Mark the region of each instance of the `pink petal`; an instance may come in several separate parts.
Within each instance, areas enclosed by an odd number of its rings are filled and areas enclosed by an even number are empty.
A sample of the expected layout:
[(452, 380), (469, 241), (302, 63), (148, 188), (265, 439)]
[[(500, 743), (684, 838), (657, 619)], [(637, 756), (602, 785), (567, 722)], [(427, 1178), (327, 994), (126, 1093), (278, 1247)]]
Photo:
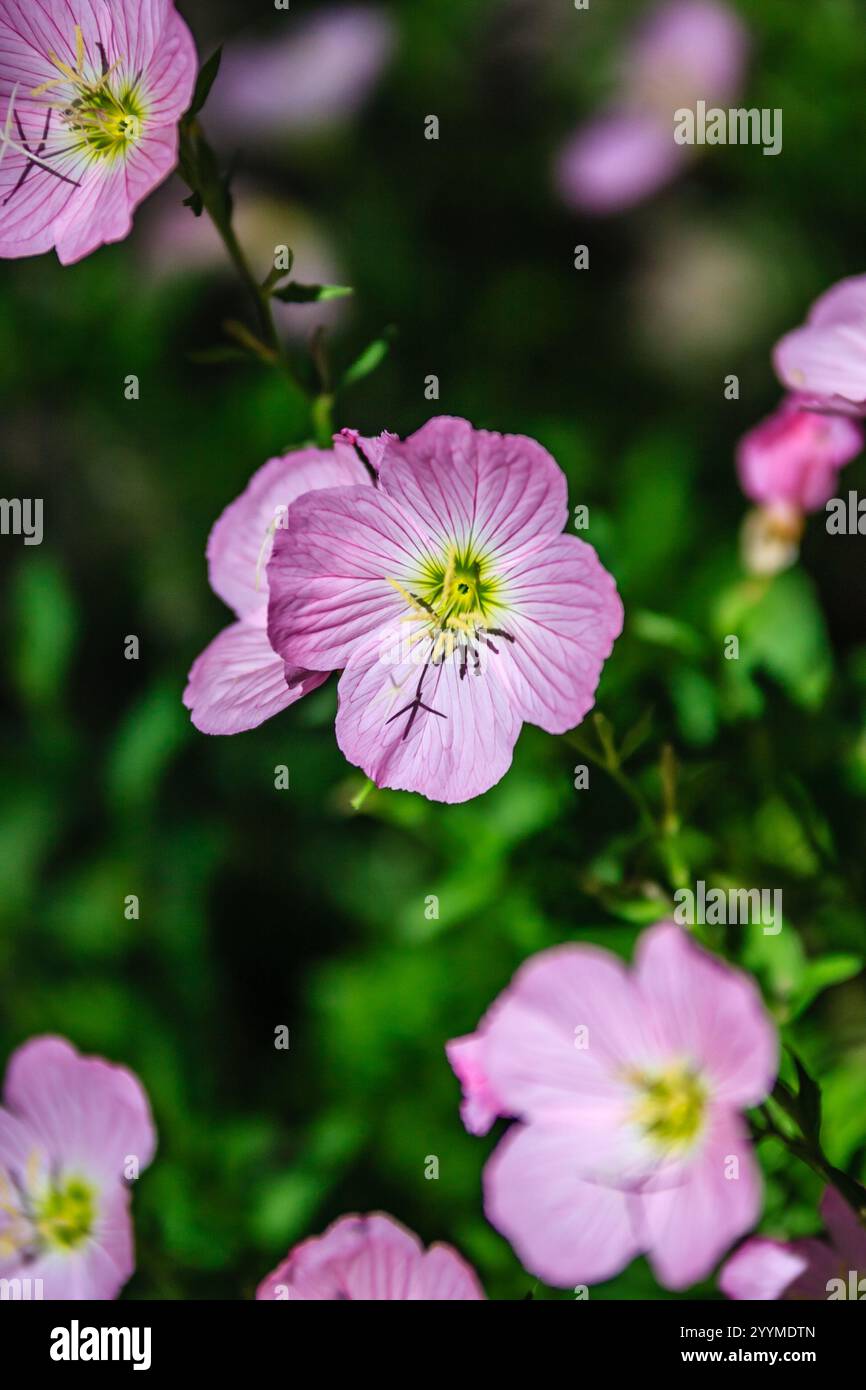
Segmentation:
[(805, 325), (785, 335), (775, 347), (773, 357), (776, 373), (790, 391), (801, 393), (811, 403), (842, 412), (866, 413), (866, 276), (856, 276), (842, 280), (820, 297), (811, 308)]
[(434, 1246), (425, 1254), (419, 1239), (388, 1215), (377, 1213), (369, 1216), (345, 1216), (336, 1221), (321, 1237), (310, 1239), (295, 1247), (281, 1264), (260, 1285), (255, 1298), (262, 1300), (362, 1300), (366, 1301), (472, 1299), (484, 1297), (471, 1269), (449, 1246)]
[(776, 411), (744, 436), (737, 448), (737, 468), (743, 492), (753, 500), (768, 505), (784, 503), (803, 512), (821, 509), (837, 488), (838, 470), (863, 450), (863, 428), (851, 419), (840, 416), (818, 414), (804, 409), (798, 397), (788, 397)]
[[(0, 163), (0, 257), (18, 257), (39, 254), (51, 248), (55, 239), (55, 223), (80, 194), (82, 186), (94, 175), (86, 156), (73, 152), (51, 160), (56, 176), (39, 167), (32, 167), (23, 183), (18, 186), (28, 161), (26, 156), (9, 150)], [(15, 106), (28, 146), (36, 150), (42, 139), (46, 120), (44, 109), (23, 100), (18, 96)], [(63, 137), (52, 136), (47, 146), (48, 152), (60, 147)], [(7, 102), (0, 98), (0, 125), (5, 125)], [(15, 135), (20, 140), (16, 122)]]
[(574, 536), (564, 535), (549, 539), (541, 550), (529, 547), (509, 557), (503, 562), (504, 600), (508, 611), (502, 625), (515, 640), (501, 643), (502, 680), (506, 680), (521, 718), (557, 735), (579, 724), (593, 704), (602, 669), (623, 626), (623, 607), (613, 579), (600, 563), (593, 548)]
[[(379, 786), (419, 792), (431, 799), (453, 803), (468, 800), (495, 785), (508, 769), (521, 722), (492, 665), (479, 677), (470, 672), (461, 681), (458, 661), (453, 658), (427, 670), (402, 641), (394, 647), (397, 630), (391, 626), (358, 643), (340, 680), (336, 735), (341, 751)], [(419, 682), (424, 707), (412, 712), (418, 698)]]
[(821, 1204), (821, 1214), (836, 1250), (848, 1269), (857, 1270), (861, 1277), (866, 1277), (866, 1229), (844, 1198), (832, 1187), (828, 1187), (824, 1193)]
[(668, 124), (652, 113), (625, 109), (601, 116), (578, 130), (558, 155), (555, 175), (557, 187), (564, 202), (577, 210), (602, 215), (626, 210), (655, 194), (687, 166), (690, 156), (687, 147), (676, 144), (673, 137), (673, 120)]
[(746, 1241), (723, 1265), (719, 1277), (719, 1287), (728, 1298), (734, 1300), (781, 1300), (796, 1278), (807, 1269), (807, 1260), (790, 1246), (777, 1241), (761, 1237), (756, 1237)]
[(484, 1066), (485, 1040), (481, 1025), (478, 1033), (453, 1040), (446, 1044), (445, 1050), (449, 1062), (461, 1084), (463, 1095), (460, 1111), (464, 1125), (468, 1132), (478, 1136), (486, 1134), (498, 1117), (508, 1113), (490, 1085)]
[(314, 489), (368, 483), (367, 473), (355, 452), (342, 441), (337, 441), (333, 450), (301, 449), (269, 460), (253, 474), (244, 491), (226, 507), (210, 533), (207, 550), (210, 584), (215, 591), (241, 618), (255, 612), (268, 600), (267, 567), (273, 545), (273, 534), (278, 529), (287, 529), (288, 507), (302, 494)]
[(475, 1272), (452, 1247), (444, 1244), (434, 1244), (415, 1265), (410, 1286), (409, 1299), (417, 1301), (468, 1301), (483, 1300), (485, 1296)]
[[(706, 1277), (726, 1249), (757, 1222), (761, 1207), (761, 1179), (745, 1126), (735, 1113), (717, 1110), (710, 1114), (708, 1128), (685, 1182), (681, 1186), (643, 1193), (640, 1199), (641, 1238), (658, 1281), (666, 1288), (682, 1289)], [(726, 1178), (726, 1171), (735, 1171), (730, 1159), (737, 1159), (739, 1177)]]
[(143, 71), (143, 92), (149, 121), (162, 126), (176, 123), (190, 105), (197, 75), (198, 61), (194, 42), (188, 26), (174, 8), (173, 0), (123, 0), (115, 14), (114, 39), (125, 58), (124, 70)]
[(734, 10), (719, 0), (670, 0), (652, 10), (637, 30), (627, 52), (623, 78), (624, 87), (640, 94), (667, 93), (672, 111), (677, 107), (695, 104), (698, 99), (706, 100), (707, 106), (726, 105), (735, 98), (742, 85), (749, 44), (748, 31)]
[(327, 680), (329, 673), (294, 670), (288, 675), (283, 660), (271, 648), (265, 628), (250, 621), (240, 621), (223, 630), (197, 658), (191, 669), (183, 700), (196, 727), (206, 734), (230, 735), (254, 728), (291, 705)]
[(42, 1295), (45, 1300), (60, 1301), (107, 1301), (115, 1299), (134, 1271), (135, 1263), (129, 1191), (119, 1188), (109, 1196), (104, 1193), (100, 1200), (100, 1213), (92, 1239), (80, 1249), (70, 1252), (45, 1252), (15, 1270), (19, 1277), (42, 1281)]
[(547, 1283), (561, 1287), (598, 1283), (615, 1275), (641, 1251), (632, 1218), (637, 1197), (579, 1179), (574, 1162), (575, 1139), (566, 1128), (535, 1124), (513, 1126), (499, 1145), (484, 1170), (485, 1213), (490, 1221), (509, 1241), (526, 1269)]
[(531, 438), (475, 430), (467, 420), (445, 416), (432, 419), (404, 441), (389, 440), (380, 463), (380, 484), (385, 493), (399, 503), (414, 520), (419, 531), (435, 536), (437, 551), (450, 541), (465, 544), (471, 536), (475, 549), (503, 556), (537, 538), (561, 532), (567, 518), (567, 490), (565, 476), (547, 451)]
[(523, 965), (481, 1023), (483, 1046), (479, 1057), (487, 1082), (501, 1103), (501, 1112), (528, 1120), (542, 1119), (560, 1111), (618, 1109), (624, 1093), (622, 1078), (656, 1057), (656, 1047), (644, 1021), (642, 1001), (625, 965), (611, 953), (590, 945), (566, 945), (538, 953)]
[(126, 1159), (136, 1157), (140, 1172), (149, 1165), (155, 1149), (156, 1137), (147, 1097), (139, 1081), (129, 1070), (98, 1058), (81, 1056), (62, 1038), (42, 1037), (31, 1039), (12, 1054), (6, 1071), (4, 1104), (29, 1127), (54, 1160), (70, 1170), (80, 1163), (82, 1172), (118, 1184), (123, 1180)]
[(388, 579), (410, 584), (431, 541), (392, 500), (373, 488), (354, 486), (309, 492), (297, 499), (290, 508), (288, 529), (277, 532), (267, 575), (270, 588), (269, 633), (273, 645), (289, 663), (321, 670), (344, 667), (363, 639), (377, 632), (391, 619), (398, 623), (407, 610), (407, 603)]
[(700, 948), (684, 929), (668, 921), (647, 930), (639, 940), (635, 962), (638, 986), (645, 1007), (651, 1012), (660, 1038), (672, 1053), (692, 1062), (698, 1070), (711, 1078), (714, 1098), (739, 1109), (760, 1103), (770, 1091), (778, 1071), (778, 1042), (776, 1030), (750, 977)]

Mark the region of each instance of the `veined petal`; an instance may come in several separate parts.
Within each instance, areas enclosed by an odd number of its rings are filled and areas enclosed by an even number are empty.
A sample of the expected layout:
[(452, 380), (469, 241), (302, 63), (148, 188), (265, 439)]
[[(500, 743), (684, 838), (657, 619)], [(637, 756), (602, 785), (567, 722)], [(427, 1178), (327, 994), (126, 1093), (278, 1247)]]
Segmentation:
[(283, 660), (271, 647), (264, 626), (241, 620), (223, 630), (198, 657), (192, 667), (183, 699), (197, 728), (206, 734), (230, 735), (254, 728), (292, 704), (328, 679), (329, 672), (287, 671)]
[(459, 661), (452, 657), (436, 667), (424, 665), (424, 642), (412, 651), (396, 625), (377, 632), (358, 643), (338, 686), (339, 705), (336, 723), (337, 743), (349, 761), (361, 767), (378, 786), (419, 792), (433, 800), (459, 803), (490, 789), (508, 770), (521, 722), (494, 670), (477, 677), (470, 669), (462, 680)]
[(409, 602), (394, 584), (410, 584), (431, 541), (394, 501), (372, 487), (353, 486), (318, 490), (299, 497), (290, 507), (288, 528), (277, 533), (268, 571), (270, 595), (268, 622), (271, 641), (287, 662), (315, 669), (344, 668), (361, 641), (409, 611)]
[(452, 541), (464, 546), (471, 538), (475, 549), (503, 556), (540, 536), (560, 532), (567, 518), (567, 489), (564, 474), (547, 451), (529, 437), (476, 430), (464, 419), (444, 416), (434, 418), (404, 441), (388, 441), (379, 467), (382, 490), (401, 504), (420, 528), (435, 536), (437, 549)]
[(623, 626), (623, 608), (614, 580), (601, 564), (593, 548), (575, 536), (561, 535), (547, 540), (542, 548), (528, 547), (502, 562), (504, 618), (501, 623), (514, 640), (502, 643), (503, 680), (507, 682), (521, 718), (557, 735), (578, 725), (592, 706), (603, 666)]
[(228, 505), (216, 522), (208, 538), (207, 555), (210, 583), (215, 592), (241, 617), (255, 613), (268, 599), (267, 568), (276, 531), (287, 529), (289, 507), (301, 494), (319, 488), (368, 484), (367, 473), (353, 449), (338, 439), (333, 450), (301, 449), (269, 460), (254, 473), (244, 491)]

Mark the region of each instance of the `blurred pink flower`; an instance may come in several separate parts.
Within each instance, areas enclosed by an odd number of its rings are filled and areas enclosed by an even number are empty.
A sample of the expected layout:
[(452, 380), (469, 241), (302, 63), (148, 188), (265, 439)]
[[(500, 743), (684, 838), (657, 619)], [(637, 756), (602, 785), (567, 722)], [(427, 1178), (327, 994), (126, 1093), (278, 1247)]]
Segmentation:
[(822, 1199), (821, 1210), (828, 1239), (808, 1238), (786, 1243), (762, 1237), (750, 1238), (724, 1263), (719, 1276), (719, 1286), (728, 1298), (735, 1300), (817, 1300), (861, 1298), (866, 1294), (866, 1230), (848, 1204), (834, 1188), (827, 1188)]
[(437, 1243), (425, 1250), (418, 1238), (385, 1213), (364, 1216), (348, 1215), (337, 1220), (321, 1236), (299, 1243), (257, 1289), (256, 1300), (451, 1301), (483, 1300), (485, 1296), (473, 1270), (451, 1246)]
[(394, 23), (383, 9), (359, 5), (327, 7), (299, 24), (293, 24), (286, 34), (264, 40), (237, 43), (227, 47), (208, 106), (209, 126), (227, 137), (263, 137), (314, 131), (351, 117), (363, 103), (391, 56), (395, 43)]
[(448, 1046), (453, 1065), (466, 1082), (465, 1058), (470, 1055), (467, 1125), (480, 1133), (496, 1114), (517, 1119), (489, 1160), (484, 1177), (486, 1216), (510, 1241), (527, 1270), (556, 1286), (596, 1283), (612, 1276), (645, 1251), (661, 1284), (681, 1289), (705, 1277), (723, 1252), (756, 1221), (760, 1210), (760, 1175), (740, 1112), (764, 1099), (773, 1084), (779, 1059), (776, 1032), (751, 979), (698, 947), (683, 929), (668, 921), (642, 934), (631, 973), (617, 957), (595, 946), (567, 945), (540, 953), (524, 965), (484, 1017), (468, 1054), (466, 1038)]
[(465, 420), (438, 416), (404, 441), (383, 437), (376, 487), (330, 489), (301, 496), (290, 509), (288, 529), (278, 531), (270, 564), (269, 638), (288, 665), (323, 670), (342, 668), (336, 729), (338, 745), (378, 786), (415, 791), (435, 800), (460, 803), (487, 790), (506, 774), (524, 720), (557, 734), (576, 726), (592, 706), (601, 670), (622, 627), (622, 607), (615, 585), (590, 545), (561, 531), (568, 517), (566, 478), (548, 452), (530, 438), (477, 431)]
[(64, 0), (0, 0), (0, 245), (0, 257), (30, 256), (54, 247), (62, 264), (72, 264), (105, 243), (121, 240), (130, 232), (134, 207), (167, 176), (177, 163), (179, 119), (190, 103), (196, 74), (196, 53), (189, 30), (170, 0), (93, 0), (76, 8)]
[(797, 562), (806, 513), (820, 509), (835, 492), (839, 470), (860, 452), (865, 441), (862, 427), (852, 419), (818, 413), (805, 407), (802, 396), (788, 396), (773, 414), (749, 431), (737, 445), (736, 464), (743, 493), (760, 505), (746, 514), (741, 533), (741, 550), (746, 570), (757, 575), (774, 575)]
[(864, 443), (863, 427), (849, 419), (819, 414), (805, 408), (799, 396), (788, 396), (775, 412), (752, 429), (740, 440), (736, 454), (738, 475), (743, 492), (753, 501), (764, 504), (785, 504), (802, 512), (818, 511), (835, 492), (839, 470), (862, 450)]
[(747, 31), (735, 13), (719, 0), (671, 0), (654, 11), (637, 29), (621, 60), (617, 96), (607, 110), (581, 127), (562, 149), (556, 164), (556, 181), (563, 200), (573, 208), (599, 214), (620, 212), (650, 196), (686, 168), (694, 152), (674, 140), (674, 112), (704, 99), (709, 107), (733, 100), (742, 84), (748, 49)]
[(851, 415), (866, 415), (866, 274), (843, 279), (818, 298), (810, 310), (805, 325), (790, 332), (779, 341), (774, 350), (774, 365), (780, 380), (789, 390), (797, 393), (808, 404), (829, 412)]
[(349, 441), (337, 435), (332, 452), (308, 447), (268, 461), (253, 475), (244, 492), (227, 507), (216, 522), (207, 541), (207, 559), (211, 588), (235, 613), (238, 620), (218, 634), (192, 665), (183, 699), (197, 728), (208, 734), (232, 734), (254, 728), (326, 681), (331, 670), (308, 670), (285, 663), (270, 644), (267, 631), (268, 590), (267, 567), (275, 532), (286, 525), (289, 505), (309, 489), (369, 484), (369, 476)]
[(61, 1038), (39, 1037), (26, 1042), (9, 1058), (0, 1117), (0, 1278), (41, 1280), (45, 1300), (105, 1300), (114, 1299), (135, 1270), (129, 1182), (152, 1161), (156, 1139), (148, 1101), (141, 1084), (130, 1071), (97, 1058), (81, 1056)]

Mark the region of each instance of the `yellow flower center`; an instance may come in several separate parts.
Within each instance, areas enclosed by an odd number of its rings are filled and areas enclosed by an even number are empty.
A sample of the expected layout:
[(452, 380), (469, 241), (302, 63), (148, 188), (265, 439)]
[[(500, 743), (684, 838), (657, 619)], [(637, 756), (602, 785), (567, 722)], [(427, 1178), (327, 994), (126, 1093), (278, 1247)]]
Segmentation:
[(60, 75), (32, 90), (33, 97), (56, 92), (55, 98), (47, 102), (48, 106), (55, 110), (78, 148), (97, 160), (112, 160), (125, 154), (140, 138), (145, 121), (145, 115), (137, 84), (121, 78), (118, 69), (122, 60), (109, 65), (100, 44), (101, 72), (88, 62), (81, 28), (76, 26), (76, 59), (74, 65), (66, 62), (51, 51), (48, 56)]
[(50, 1247), (67, 1251), (75, 1249), (87, 1240), (94, 1226), (95, 1216), (94, 1192), (90, 1186), (79, 1178), (69, 1178), (61, 1186), (52, 1186), (34, 1205), (34, 1228), (43, 1242)]
[(698, 1136), (703, 1126), (707, 1096), (706, 1090), (700, 1078), (686, 1063), (675, 1063), (656, 1075), (639, 1074), (632, 1078), (637, 1085), (639, 1097), (632, 1117), (652, 1141), (665, 1151), (688, 1148)]

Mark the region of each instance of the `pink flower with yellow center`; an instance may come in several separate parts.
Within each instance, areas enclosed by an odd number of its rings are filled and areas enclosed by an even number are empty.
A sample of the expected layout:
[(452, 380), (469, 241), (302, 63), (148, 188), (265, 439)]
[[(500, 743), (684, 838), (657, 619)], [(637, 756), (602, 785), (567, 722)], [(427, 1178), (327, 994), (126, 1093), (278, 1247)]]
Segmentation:
[(532, 439), (476, 430), (465, 420), (439, 416), (403, 441), (386, 435), (378, 442), (376, 486), (326, 488), (301, 495), (289, 510), (288, 527), (277, 533), (269, 568), (269, 642), (289, 666), (317, 670), (343, 669), (338, 691), (337, 740), (344, 754), (379, 786), (415, 791), (435, 800), (460, 803), (487, 790), (506, 774), (523, 721), (558, 735), (579, 723), (593, 705), (601, 670), (622, 627), (623, 610), (615, 585), (590, 545), (562, 531), (568, 517), (566, 477), (546, 450)]
[(36, 255), (54, 247), (62, 264), (72, 264), (103, 244), (123, 239), (130, 231), (134, 208), (176, 167), (178, 150), (178, 122), (191, 101), (197, 66), (192, 36), (170, 0), (0, 0), (0, 257)]
[(33, 1038), (14, 1053), (8, 1062), (0, 1119), (0, 1279), (30, 1279), (30, 1297), (51, 1300), (107, 1300), (115, 1298), (134, 1270), (133, 1234), (130, 1213), (130, 1184), (151, 1161), (157, 1140), (148, 1101), (140, 1082), (130, 1071), (97, 1058), (81, 1056), (61, 1038)]
[(567, 945), (540, 953), (523, 966), (471, 1036), (450, 1043), (446, 1052), (464, 1088), (463, 1120), (472, 1132), (484, 1133), (499, 1116), (517, 1119), (490, 1159), (483, 1175), (487, 1218), (510, 1240), (526, 1269), (552, 1285), (594, 1284), (614, 1276), (636, 1255), (646, 1253), (661, 1284), (680, 1289), (703, 1279), (727, 1248), (758, 1220), (761, 1197), (760, 1176), (741, 1111), (763, 1101), (773, 1084), (779, 1062), (776, 1031), (750, 978), (703, 950), (675, 923), (661, 923), (642, 934), (631, 972), (617, 957), (595, 946)]

